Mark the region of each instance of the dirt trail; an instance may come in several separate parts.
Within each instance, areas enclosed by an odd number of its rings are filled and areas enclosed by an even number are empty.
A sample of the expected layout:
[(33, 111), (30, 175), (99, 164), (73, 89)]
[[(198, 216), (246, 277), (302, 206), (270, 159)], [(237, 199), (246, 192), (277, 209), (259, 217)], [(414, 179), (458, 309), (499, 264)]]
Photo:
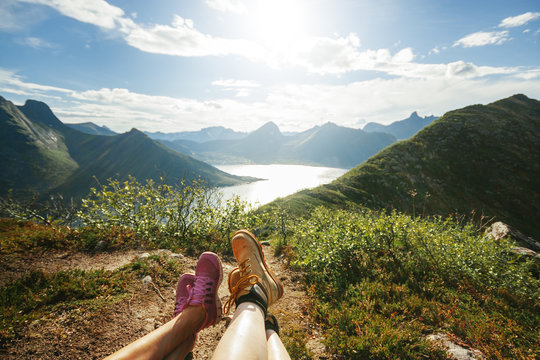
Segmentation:
[[(166, 301), (162, 299), (154, 289), (141, 283), (131, 297), (104, 308), (98, 312), (80, 308), (59, 313), (51, 314), (48, 318), (35, 321), (28, 325), (24, 332), (22, 339), (8, 346), (3, 354), (8, 359), (99, 359), (126, 345), (170, 320), (174, 306), (175, 282), (159, 289)], [(299, 278), (298, 274), (284, 268), (282, 261), (274, 256), (273, 251), (269, 246), (263, 246), (265, 256), (270, 267), (279, 277), (285, 289), (283, 298), (269, 310), (278, 318), (282, 331), (292, 327), (297, 329), (302, 328), (308, 333), (307, 346), (315, 359), (326, 359), (325, 350), (320, 338), (320, 333), (307, 314), (306, 307), (308, 299)], [(93, 256), (81, 253), (48, 253), (42, 256), (0, 263), (1, 271), (0, 284), (20, 275), (22, 271), (34, 268), (46, 271), (54, 271), (77, 268), (85, 270), (103, 268), (112, 270), (138, 258), (145, 251), (130, 251), (102, 253)], [(194, 352), (194, 359), (209, 359), (224, 331), (226, 322), (222, 321), (214, 326), (201, 331)], [(227, 280), (228, 273), (237, 266), (234, 258), (223, 258), (224, 280), (219, 289), (220, 298), (224, 303), (228, 297)], [(190, 257), (177, 257), (187, 271), (193, 272), (197, 259)]]

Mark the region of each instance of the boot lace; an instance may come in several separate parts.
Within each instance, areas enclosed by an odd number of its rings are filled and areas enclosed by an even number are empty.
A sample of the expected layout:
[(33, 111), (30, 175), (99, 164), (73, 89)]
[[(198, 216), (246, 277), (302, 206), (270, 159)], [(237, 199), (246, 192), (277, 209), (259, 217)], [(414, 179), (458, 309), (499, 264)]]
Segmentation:
[(230, 290), (231, 293), (228, 300), (225, 302), (223, 310), (224, 314), (228, 314), (233, 304), (237, 299), (242, 291), (247, 288), (254, 285), (259, 282), (259, 278), (256, 274), (252, 274), (250, 259), (248, 258), (239, 264), (240, 277), (236, 284), (234, 284)]

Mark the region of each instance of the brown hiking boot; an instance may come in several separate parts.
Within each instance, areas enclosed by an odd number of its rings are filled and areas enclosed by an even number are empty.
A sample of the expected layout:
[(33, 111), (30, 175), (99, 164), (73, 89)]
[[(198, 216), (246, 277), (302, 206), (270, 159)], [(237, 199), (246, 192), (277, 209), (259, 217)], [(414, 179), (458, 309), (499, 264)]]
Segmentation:
[(265, 313), (270, 306), (283, 296), (283, 287), (276, 275), (269, 269), (264, 258), (261, 245), (253, 234), (245, 230), (240, 230), (233, 236), (232, 243), (233, 253), (240, 267), (230, 272), (228, 284), (231, 295), (225, 306), (224, 312), (228, 313), (233, 302), (237, 305), (243, 302), (248, 301), (256, 303), (262, 308)]

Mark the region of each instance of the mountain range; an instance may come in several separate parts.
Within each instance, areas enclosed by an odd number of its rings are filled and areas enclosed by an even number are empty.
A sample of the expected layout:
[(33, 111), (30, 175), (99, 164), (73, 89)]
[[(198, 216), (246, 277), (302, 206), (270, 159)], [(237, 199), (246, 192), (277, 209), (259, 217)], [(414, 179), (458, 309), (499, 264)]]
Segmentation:
[(87, 122), (83, 123), (74, 123), (72, 124), (68, 123), (64, 124), (69, 127), (84, 133), (95, 135), (115, 135), (119, 134), (106, 127), (107, 126), (100, 126), (91, 122)]
[[(239, 132), (220, 126), (209, 127), (196, 131), (188, 131), (167, 133), (159, 132), (144, 132), (151, 138), (174, 150), (206, 162), (216, 164), (282, 163), (289, 164), (304, 164), (348, 168), (355, 166), (398, 139), (407, 139), (437, 118), (433, 116), (421, 117), (414, 111), (409, 118), (386, 125), (375, 123), (368, 123), (363, 130), (341, 127), (331, 123), (315, 127), (303, 132), (281, 132), (273, 122), (269, 122), (253, 132)], [(116, 134), (106, 127), (90, 123), (66, 124), (80, 131), (91, 134), (109, 135)], [(384, 133), (385, 135), (370, 133)]]
[(196, 131), (190, 131), (166, 133), (160, 132), (144, 132), (151, 138), (157, 140), (171, 141), (180, 140), (187, 140), (200, 143), (217, 140), (236, 140), (247, 136), (248, 133), (235, 131), (221, 126), (212, 126), (214, 127), (209, 127)]
[(268, 164), (272, 163), (301, 164), (348, 168), (352, 167), (362, 162), (382, 149), (396, 141), (394, 136), (384, 133), (370, 133), (357, 129), (343, 127), (330, 123), (312, 128), (306, 131), (286, 136), (282, 134), (277, 125), (272, 122), (269, 122), (241, 139), (231, 140), (215, 140), (202, 143), (186, 140), (162, 141), (162, 143), (176, 150), (190, 155), (201, 160), (213, 163), (229, 164), (234, 163), (245, 163)]
[(388, 125), (383, 125), (378, 123), (370, 122), (363, 127), (363, 130), (369, 132), (381, 132), (388, 133), (394, 136), (399, 140), (407, 139), (411, 137), (426, 126), (430, 124), (439, 117), (434, 116), (420, 117), (417, 112), (413, 112), (407, 119), (396, 121)]
[(83, 133), (63, 124), (45, 103), (29, 100), (22, 106), (17, 106), (0, 96), (0, 196), (4, 196), (11, 189), (16, 197), (28, 197), (34, 194), (60, 193), (66, 197), (80, 198), (88, 194), (90, 187), (109, 178), (126, 179), (130, 174), (140, 181), (151, 179), (158, 181), (162, 175), (171, 184), (182, 178), (189, 180), (202, 177), (211, 185), (219, 186), (232, 185), (253, 181), (253, 178), (233, 176), (203, 162), (172, 150), (157, 142), (135, 129), (123, 134), (108, 136)]
[(394, 209), (417, 215), (465, 215), (484, 222), (488, 219), (501, 220), (530, 236), (540, 239), (540, 190), (540, 101), (521, 95), (514, 96), (486, 105), (474, 105), (448, 112), (408, 140), (400, 141), (387, 148), (331, 183), (309, 190), (302, 191), (268, 205), (275, 206), (279, 204), (294, 210), (319, 205), (341, 207), (351, 203), (375, 209)]

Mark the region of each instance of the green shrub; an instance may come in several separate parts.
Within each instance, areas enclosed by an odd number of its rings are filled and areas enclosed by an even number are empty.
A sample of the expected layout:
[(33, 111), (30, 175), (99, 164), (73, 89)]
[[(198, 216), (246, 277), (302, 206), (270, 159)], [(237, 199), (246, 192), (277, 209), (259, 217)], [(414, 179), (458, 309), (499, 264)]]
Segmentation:
[(316, 320), (325, 327), (326, 344), (332, 352), (351, 359), (446, 358), (445, 353), (425, 340), (426, 334), (438, 332), (449, 332), (493, 358), (532, 358), (538, 349), (535, 329), (540, 326), (539, 298), (540, 284), (533, 271), (537, 266), (533, 261), (512, 253), (512, 242), (508, 240), (496, 241), (479, 232), (471, 224), (463, 225), (439, 218), (417, 219), (395, 212), (389, 214), (367, 210), (357, 211), (329, 210), (318, 207), (309, 219), (297, 223), (289, 243), (294, 252), (292, 266), (304, 270), (308, 291), (312, 298), (311, 311)]
[(130, 229), (156, 246), (176, 251), (181, 250), (191, 253), (209, 250), (224, 253), (231, 253), (229, 239), (232, 232), (238, 229), (256, 225), (256, 218), (250, 215), (250, 207), (236, 196), (224, 202), (217, 190), (207, 188), (203, 181), (194, 181), (189, 184), (182, 181), (175, 187), (164, 183), (156, 185), (151, 179), (144, 184), (139, 183), (131, 176), (128, 181), (122, 182), (111, 180), (99, 190), (92, 187), (89, 197), (82, 200), (82, 209), (77, 213), (83, 224), (100, 229), (114, 227)]

